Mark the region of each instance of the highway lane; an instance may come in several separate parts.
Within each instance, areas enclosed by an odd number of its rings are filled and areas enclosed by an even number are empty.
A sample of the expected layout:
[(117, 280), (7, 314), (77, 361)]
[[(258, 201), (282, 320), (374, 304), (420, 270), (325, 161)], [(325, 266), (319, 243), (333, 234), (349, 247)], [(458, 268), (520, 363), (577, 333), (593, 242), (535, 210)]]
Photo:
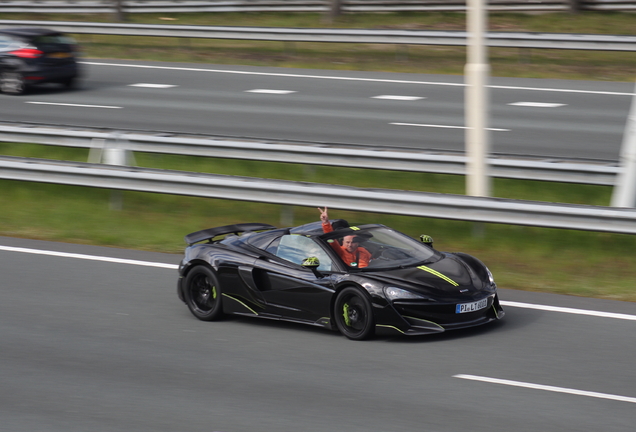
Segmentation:
[[(509, 307), (504, 321), (488, 326), (430, 337), (408, 338), (383, 336), (368, 342), (354, 342), (326, 330), (289, 324), (238, 318), (207, 324), (194, 319), (175, 295), (176, 266), (180, 256), (127, 250), (16, 239), (2, 237), (0, 245), (168, 264), (165, 268), (0, 250), (0, 416), (3, 430), (90, 431), (289, 431), (490, 431), (535, 432), (539, 430), (631, 432), (636, 421), (636, 372), (631, 364), (636, 352), (636, 321)], [(501, 290), (502, 300), (636, 315), (636, 304)], [(575, 390), (568, 393), (457, 378), (459, 373)]]
[[(290, 140), (457, 151), (464, 151), (464, 95), (463, 76), (454, 76), (334, 71), (101, 60), (86, 60), (86, 76), (79, 90), (69, 92), (53, 88), (39, 89), (24, 97), (1, 96), (0, 113), (4, 121), (67, 124), (118, 129), (137, 129)], [(491, 133), (494, 153), (557, 157), (617, 160), (633, 91), (633, 84), (621, 83), (493, 78), (491, 93)]]

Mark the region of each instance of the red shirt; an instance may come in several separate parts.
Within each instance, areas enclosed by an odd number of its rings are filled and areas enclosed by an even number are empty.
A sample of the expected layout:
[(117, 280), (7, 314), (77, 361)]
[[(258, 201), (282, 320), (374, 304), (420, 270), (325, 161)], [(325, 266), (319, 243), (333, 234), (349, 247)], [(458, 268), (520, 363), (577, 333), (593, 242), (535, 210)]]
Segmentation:
[[(345, 263), (347, 265), (351, 267), (357, 267), (362, 268), (368, 266), (371, 259), (371, 253), (364, 248), (358, 247), (355, 252), (352, 253), (343, 248), (337, 240), (331, 240), (329, 244), (336, 252)], [(322, 224), (323, 232), (327, 233), (333, 231), (330, 221)]]

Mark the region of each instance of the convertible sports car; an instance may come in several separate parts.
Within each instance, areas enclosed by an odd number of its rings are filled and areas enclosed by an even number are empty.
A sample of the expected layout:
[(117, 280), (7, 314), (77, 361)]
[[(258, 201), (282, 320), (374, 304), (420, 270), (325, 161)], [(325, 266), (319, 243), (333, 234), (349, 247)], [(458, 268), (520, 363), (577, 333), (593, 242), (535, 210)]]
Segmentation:
[[(209, 321), (231, 314), (297, 322), (338, 330), (350, 339), (359, 340), (371, 337), (379, 327), (408, 335), (421, 335), (480, 325), (503, 318), (504, 312), (498, 301), (496, 285), (489, 270), (481, 261), (467, 254), (441, 252), (434, 249), (430, 236), (424, 236), (418, 241), (384, 225), (372, 224), (340, 227), (329, 233), (323, 233), (320, 221), (293, 228), (281, 228), (259, 223), (245, 223), (202, 230), (186, 236), (187, 248), (179, 267), (178, 296), (198, 319)], [(367, 267), (359, 267), (342, 261), (331, 243), (355, 234), (355, 241), (372, 255)]]

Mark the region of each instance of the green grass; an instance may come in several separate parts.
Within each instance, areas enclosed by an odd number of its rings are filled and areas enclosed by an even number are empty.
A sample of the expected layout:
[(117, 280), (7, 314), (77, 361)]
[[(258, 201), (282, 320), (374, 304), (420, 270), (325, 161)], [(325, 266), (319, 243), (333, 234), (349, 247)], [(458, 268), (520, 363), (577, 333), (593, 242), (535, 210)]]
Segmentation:
[[(466, 60), (465, 47), (376, 45), (368, 44), (299, 43), (113, 36), (93, 35), (76, 35), (87, 57), (264, 66), (349, 70), (447, 74), (462, 74)], [(248, 13), (153, 14), (127, 14), (129, 23), (251, 26), (303, 28), (351, 28), (441, 30), (465, 30), (466, 16), (462, 13), (408, 13), (365, 14), (345, 14), (332, 24), (325, 22), (322, 14)], [(636, 77), (636, 52), (622, 52), (521, 49), (491, 48), (489, 54), (493, 76), (592, 80), (633, 81)], [(489, 17), (489, 31), (500, 31), (634, 35), (634, 14), (611, 12), (585, 12), (580, 14), (558, 13), (534, 14), (491, 13)], [(1, 19), (18, 19), (109, 22), (113, 15), (13, 14), (0, 14)]]
[[(197, 230), (230, 223), (258, 221), (280, 226), (318, 220), (317, 208), (291, 207), (256, 203), (131, 192), (123, 192), (123, 210), (110, 210), (112, 192), (107, 190), (0, 180), (0, 207), (0, 235), (178, 253), (184, 249), (183, 235)], [(477, 256), (489, 265), (501, 287), (632, 301), (636, 301), (636, 271), (633, 267), (632, 251), (636, 245), (635, 236), (489, 224), (483, 225), (457, 221), (332, 210), (330, 215), (358, 223), (383, 223), (397, 228), (413, 236), (425, 233), (432, 235), (439, 250), (468, 252)], [(309, 168), (301, 165), (147, 154), (136, 154), (137, 164), (141, 166), (212, 173), (353, 185), (360, 187), (376, 187), (454, 193), (464, 193), (464, 178), (460, 176), (391, 172), (322, 167)], [(495, 196), (559, 202), (605, 205), (609, 202), (610, 189), (606, 187), (506, 180), (494, 180)], [(22, 144), (0, 144), (0, 153), (6, 155), (41, 157), (59, 160), (84, 161), (89, 157), (86, 150)], [(294, 219), (280, 222), (292, 213)]]

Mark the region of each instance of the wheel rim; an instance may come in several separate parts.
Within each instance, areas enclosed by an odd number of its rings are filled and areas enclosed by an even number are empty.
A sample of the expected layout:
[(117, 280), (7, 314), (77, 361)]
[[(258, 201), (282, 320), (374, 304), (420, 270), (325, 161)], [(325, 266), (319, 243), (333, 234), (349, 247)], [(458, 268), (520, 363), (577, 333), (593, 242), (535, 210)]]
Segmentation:
[(202, 274), (195, 277), (189, 287), (189, 296), (193, 308), (202, 313), (207, 313), (213, 310), (217, 300), (217, 289), (215, 285), (211, 283), (208, 277)]
[(351, 295), (344, 299), (341, 309), (342, 322), (346, 331), (352, 334), (360, 333), (364, 331), (368, 321), (367, 316), (368, 312), (366, 310), (364, 302), (359, 296)]
[(0, 81), (0, 85), (2, 92), (15, 94), (20, 93), (24, 90), (24, 82), (21, 76), (18, 72), (3, 72)]

